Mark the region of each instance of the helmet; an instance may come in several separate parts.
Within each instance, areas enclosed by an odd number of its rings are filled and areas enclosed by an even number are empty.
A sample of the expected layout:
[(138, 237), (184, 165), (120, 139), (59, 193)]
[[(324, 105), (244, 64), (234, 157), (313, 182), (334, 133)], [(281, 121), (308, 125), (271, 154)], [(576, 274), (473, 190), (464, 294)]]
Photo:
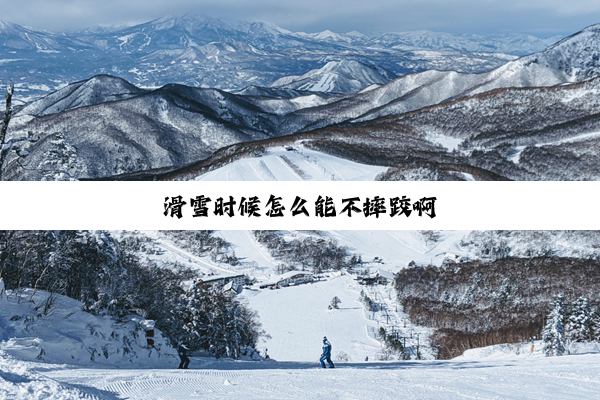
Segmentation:
[(327, 341), (327, 337), (325, 337), (324, 336), (323, 341)]

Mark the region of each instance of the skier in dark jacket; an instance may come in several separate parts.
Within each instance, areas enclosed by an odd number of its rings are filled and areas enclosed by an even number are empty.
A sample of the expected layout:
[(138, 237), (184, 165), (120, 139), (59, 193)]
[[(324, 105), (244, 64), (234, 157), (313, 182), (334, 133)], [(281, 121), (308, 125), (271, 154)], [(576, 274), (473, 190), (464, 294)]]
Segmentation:
[(330, 368), (336, 368), (331, 360), (331, 347), (332, 347), (330, 343), (325, 336), (323, 339), (323, 352), (321, 356), (320, 361), (319, 359), (322, 368), (326, 368), (325, 361), (324, 363), (325, 359), (329, 365)]
[(181, 343), (178, 347), (178, 354), (181, 360), (178, 369), (188, 369), (189, 364), (190, 360), (187, 356), (187, 352), (189, 349), (185, 344)]

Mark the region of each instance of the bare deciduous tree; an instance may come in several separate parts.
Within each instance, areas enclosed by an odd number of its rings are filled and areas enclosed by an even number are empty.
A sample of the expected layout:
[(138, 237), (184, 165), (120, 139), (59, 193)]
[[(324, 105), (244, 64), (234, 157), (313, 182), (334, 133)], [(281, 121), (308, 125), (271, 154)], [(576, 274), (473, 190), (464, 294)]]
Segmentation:
[(2, 177), (2, 167), (4, 163), (4, 159), (8, 151), (9, 146), (5, 146), (6, 135), (8, 127), (12, 114), (12, 107), (11, 103), (14, 90), (14, 86), (12, 83), (7, 87), (7, 92), (5, 96), (5, 102), (6, 106), (4, 116), (0, 130), (0, 181)]
[(14, 93), (14, 84), (11, 82), (7, 88), (7, 92), (5, 96), (5, 111), (4, 116), (0, 130), (0, 181), (3, 180), (3, 168), (5, 160), (10, 150), (14, 150), (19, 157), (24, 157), (29, 154), (26, 150), (21, 149), (18, 145), (19, 143), (28, 142), (34, 142), (38, 140), (35, 138), (29, 132), (27, 137), (16, 138), (7, 141), (6, 138), (8, 127), (12, 114), (12, 97)]

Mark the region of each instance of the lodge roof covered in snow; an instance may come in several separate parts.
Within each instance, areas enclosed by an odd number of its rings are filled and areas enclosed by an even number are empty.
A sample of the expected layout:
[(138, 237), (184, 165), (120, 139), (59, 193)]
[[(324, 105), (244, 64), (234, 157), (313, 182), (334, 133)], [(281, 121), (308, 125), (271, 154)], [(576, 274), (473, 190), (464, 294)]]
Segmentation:
[(277, 285), (287, 281), (294, 280), (306, 279), (311, 278), (314, 274), (310, 272), (306, 271), (299, 271), (293, 270), (295, 271), (290, 271), (269, 280), (261, 283), (260, 286), (262, 288)]

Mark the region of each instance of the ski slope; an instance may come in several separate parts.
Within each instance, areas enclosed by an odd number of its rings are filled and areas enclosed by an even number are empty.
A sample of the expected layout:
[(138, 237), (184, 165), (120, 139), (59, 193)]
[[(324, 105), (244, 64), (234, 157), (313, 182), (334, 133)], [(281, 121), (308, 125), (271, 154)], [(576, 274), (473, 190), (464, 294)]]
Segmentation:
[[(259, 345), (260, 350), (266, 348), (271, 358), (280, 361), (303, 361), (316, 363), (320, 357), (323, 336), (327, 336), (332, 344), (332, 359), (335, 363), (341, 352), (345, 353), (350, 361), (363, 361), (366, 355), (373, 360), (382, 347), (379, 342), (368, 336), (367, 326), (377, 327), (376, 323), (366, 319), (362, 304), (358, 301), (360, 290), (349, 275), (342, 276), (338, 275), (329, 280), (274, 290), (244, 291), (242, 295), (248, 299), (249, 306), (258, 312), (263, 328), (272, 338)], [(340, 310), (329, 310), (328, 306), (335, 295), (341, 300)]]
[(480, 399), (597, 399), (600, 388), (600, 355), (569, 356), (550, 358), (527, 357), (489, 361), (473, 360), (380, 362), (358, 363), (338, 363), (336, 369), (321, 370), (306, 362), (238, 362), (224, 361), (205, 363), (193, 358), (190, 370), (160, 369), (91, 369), (6, 360), (0, 354), (0, 397), (24, 399), (53, 398), (73, 399), (81, 397), (107, 399), (127, 398), (138, 399), (217, 399), (232, 398), (255, 399), (304, 399), (313, 398), (344, 399)]
[(235, 274), (235, 272), (214, 262), (208, 257), (199, 257), (176, 245), (170, 240), (165, 237), (160, 235), (158, 231), (143, 231), (139, 233), (153, 239), (154, 238), (156, 245), (165, 253), (159, 256), (148, 257), (160, 261), (168, 261), (178, 263), (194, 270), (207, 274), (231, 275)]
[(422, 263), (440, 265), (446, 253), (466, 255), (458, 246), (459, 240), (470, 232), (468, 231), (440, 231), (441, 239), (435, 243), (426, 243), (422, 235), (417, 231), (328, 231), (323, 233), (337, 240), (340, 245), (348, 246), (350, 253), (360, 254), (364, 262), (371, 261), (375, 256), (383, 259), (384, 264), (381, 268), (396, 272), (411, 261)]
[[(458, 245), (461, 239), (471, 231), (440, 231), (441, 239), (435, 243), (427, 243), (419, 231), (389, 231), (345, 230), (343, 231), (329, 231), (311, 232), (295, 231), (288, 233), (290, 241), (294, 238), (302, 239), (309, 236), (334, 239), (339, 245), (348, 247), (349, 252), (361, 255), (363, 262), (368, 263), (375, 257), (383, 258), (383, 264), (379, 267), (395, 272), (404, 267), (411, 261), (419, 263), (440, 265), (446, 253), (458, 254), (468, 256)], [(243, 262), (255, 261), (261, 271), (261, 275), (271, 274), (280, 262), (271, 257), (267, 249), (256, 241), (251, 231), (219, 231), (215, 234), (232, 244), (236, 254)]]
[(277, 260), (273, 259), (266, 248), (256, 241), (252, 232), (253, 231), (219, 231), (214, 234), (219, 236), (228, 242), (232, 244), (236, 255), (242, 262), (253, 261), (257, 263), (259, 268), (265, 268), (272, 270), (278, 265)]
[(240, 159), (200, 176), (195, 180), (206, 181), (350, 181), (373, 181), (378, 174), (387, 171), (386, 167), (373, 166), (357, 163), (316, 151), (307, 149), (300, 145), (294, 145), (291, 151), (283, 147), (278, 147), (269, 150), (267, 154), (261, 157)]
[[(401, 310), (395, 308), (393, 289), (381, 286), (365, 288), (365, 292), (382, 307), (375, 313), (366, 312), (358, 300), (361, 287), (348, 275), (329, 273), (327, 278), (314, 283), (273, 290), (244, 290), (241, 296), (258, 313), (263, 327), (271, 337), (257, 346), (263, 352), (267, 349), (272, 359), (252, 362), (207, 358), (193, 358), (188, 371), (174, 370), (179, 360), (157, 330), (156, 339), (162, 349), (160, 353), (146, 349), (143, 333), (131, 322), (116, 323), (110, 318), (83, 313), (79, 301), (60, 297), (53, 314), (41, 319), (28, 301), (17, 301), (15, 296), (0, 299), (0, 399), (81, 398), (115, 399), (120, 398), (147, 399), (218, 399), (236, 397), (247, 399), (296, 399), (301, 398), (454, 399), (477, 398), (528, 399), (597, 399), (600, 388), (600, 357), (597, 344), (582, 348), (579, 355), (547, 358), (541, 354), (539, 342), (533, 355), (528, 352), (529, 344), (492, 346), (488, 348), (470, 350), (454, 360), (400, 361), (382, 361), (381, 346), (371, 333), (380, 326), (403, 326), (403, 336), (411, 329), (420, 334), (421, 346), (425, 346), (429, 330), (411, 324)], [(459, 253), (456, 245), (467, 233), (462, 231), (442, 231), (438, 242), (427, 242), (419, 231), (348, 231), (314, 232), (282, 232), (286, 238), (318, 235), (335, 239), (363, 256), (363, 261), (374, 255), (384, 259), (383, 269), (396, 270), (412, 259), (419, 261), (440, 260), (445, 252)], [(238, 256), (255, 261), (268, 272), (277, 264), (248, 231), (222, 231), (217, 234), (232, 243)], [(181, 260), (211, 270), (218, 266), (191, 255), (166, 239), (156, 241), (169, 260)], [(317, 363), (325, 334), (333, 344), (332, 357), (337, 369), (320, 370)], [(125, 357), (117, 351), (119, 342), (110, 338), (115, 331), (121, 336), (132, 335), (134, 355)], [(108, 357), (99, 355), (92, 361), (86, 348), (109, 349)], [(328, 306), (335, 295), (341, 299), (340, 310), (329, 310)], [(47, 294), (40, 290), (33, 297), (39, 305)], [(36, 319), (37, 323), (29, 328), (24, 317)], [(22, 292), (24, 300), (32, 296), (32, 289)], [(379, 264), (371, 263), (369, 267), (378, 268)], [(425, 356), (431, 355), (422, 347)]]

